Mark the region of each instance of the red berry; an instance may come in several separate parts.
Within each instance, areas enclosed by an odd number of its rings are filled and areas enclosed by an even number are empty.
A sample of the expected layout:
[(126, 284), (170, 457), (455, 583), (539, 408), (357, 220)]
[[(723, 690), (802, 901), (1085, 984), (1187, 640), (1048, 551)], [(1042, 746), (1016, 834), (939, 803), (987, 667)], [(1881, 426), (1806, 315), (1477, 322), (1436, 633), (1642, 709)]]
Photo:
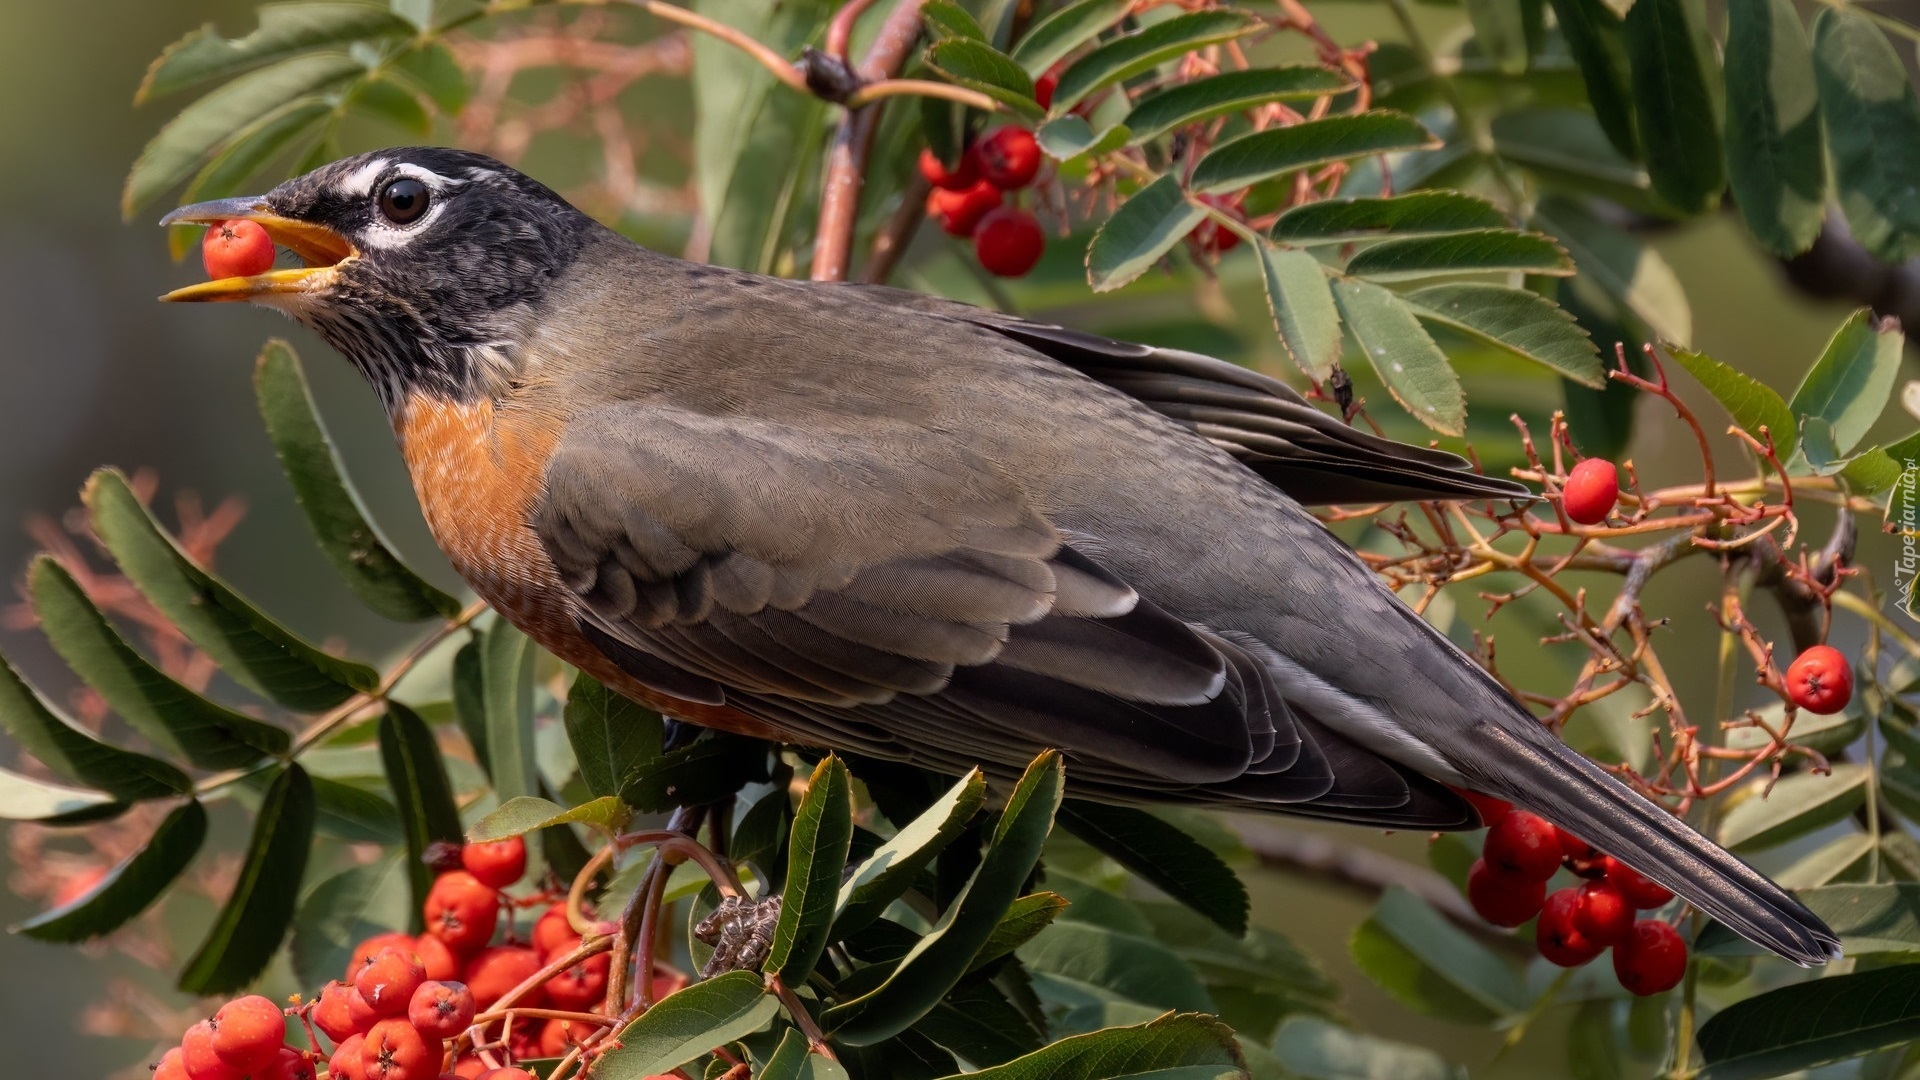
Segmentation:
[(355, 990), (375, 1011), (384, 1016), (394, 1016), (405, 1012), (414, 992), (426, 979), (424, 968), (413, 951), (387, 948), (355, 975)]
[(1514, 810), (1488, 829), (1483, 848), (1483, 856), (1488, 863), (1509, 873), (1544, 881), (1553, 876), (1560, 866), (1562, 856), (1554, 826), (1537, 816), (1526, 811)]
[[(556, 1008), (575, 1011), (588, 1011), (599, 1005), (606, 993), (611, 961), (611, 955), (603, 952), (587, 958), (562, 971), (547, 982), (546, 989), (549, 998)], [(578, 939), (573, 942), (564, 944), (546, 957), (545, 963), (552, 963), (578, 947)]]
[(918, 169), (921, 175), (936, 188), (948, 190), (963, 190), (974, 185), (979, 179), (978, 159), (970, 150), (962, 153), (959, 162), (950, 170), (930, 147), (922, 150), (918, 159)]
[[(1225, 253), (1237, 246), (1241, 241), (1240, 234), (1209, 217), (1194, 232), (1197, 243), (1204, 250), (1216, 255)], [(1231, 212), (1236, 210), (1234, 198), (1229, 196), (1202, 195), (1198, 198), (1204, 204)]]
[(343, 1042), (339, 1044), (329, 1061), (328, 1070), (328, 1080), (368, 1080), (363, 1053), (366, 1035), (356, 1033)]
[(212, 1020), (201, 1020), (187, 1029), (181, 1041), (182, 1064), (190, 1080), (241, 1080), (241, 1071), (227, 1064), (218, 1054), (213, 1045), (216, 1030)]
[(1851, 699), (1853, 688), (1853, 674), (1847, 658), (1836, 649), (1826, 645), (1815, 645), (1802, 652), (1786, 670), (1785, 679), (1790, 698), (1796, 707), (1821, 715), (1830, 715), (1842, 711)]
[(1518, 876), (1491, 866), (1482, 858), (1472, 864), (1467, 879), (1467, 895), (1474, 910), (1490, 923), (1503, 927), (1519, 927), (1540, 912), (1546, 893), (1545, 879)]
[(183, 1050), (177, 1046), (167, 1050), (158, 1063), (152, 1066), (151, 1080), (190, 1080), (183, 1061)]
[[(531, 948), (503, 945), (485, 949), (468, 964), (465, 980), (479, 1009), (484, 1010), (491, 1007), (510, 991), (540, 970), (543, 965), (538, 955)], [(526, 1007), (536, 1007), (545, 999), (543, 989), (537, 989), (516, 1003)]]
[(439, 1039), (429, 1040), (405, 1018), (390, 1018), (378, 1023), (366, 1034), (362, 1048), (362, 1060), (367, 1080), (436, 1080), (443, 1052)]
[(561, 944), (580, 939), (569, 923), (564, 903), (556, 903), (548, 908), (536, 921), (531, 933), (531, 942), (536, 951), (543, 956), (549, 955)]
[(279, 1006), (263, 996), (249, 995), (229, 1002), (221, 1007), (214, 1018), (212, 1044), (215, 1053), (222, 1061), (244, 1074), (273, 1064), (285, 1042), (285, 1015)]
[(464, 1080), (474, 1080), (495, 1070), (489, 1070), (484, 1061), (474, 1054), (469, 1053), (457, 1059), (454, 1064), (453, 1075)]
[(1555, 826), (1557, 843), (1564, 857), (1575, 862), (1584, 862), (1595, 858), (1597, 853), (1591, 845), (1565, 830)]
[(203, 265), (209, 277), (215, 279), (258, 275), (272, 268), (275, 256), (274, 244), (264, 228), (255, 221), (236, 219), (218, 223), (207, 230), (202, 243)]
[(443, 940), (433, 934), (423, 934), (415, 941), (414, 950), (428, 980), (446, 981), (457, 978), (460, 971), (460, 961)]
[(311, 1021), (337, 1045), (358, 1031), (350, 1007), (350, 999), (355, 992), (351, 985), (337, 981), (330, 982), (323, 988), (311, 1013)]
[(1454, 789), (1474, 807), (1483, 825), (1490, 827), (1508, 815), (1513, 809), (1511, 803), (1493, 796), (1462, 789)]
[(1002, 208), (985, 215), (973, 234), (975, 253), (983, 268), (1000, 277), (1020, 277), (1029, 272), (1038, 261), (1045, 247), (1045, 237), (1038, 220), (1029, 212), (1016, 208)]
[(1023, 128), (1004, 126), (990, 132), (975, 145), (981, 174), (986, 180), (1002, 190), (1017, 190), (1031, 183), (1039, 170), (1042, 154), (1033, 133)]
[(1003, 192), (992, 184), (982, 180), (967, 188), (958, 190), (936, 189), (930, 193), (926, 204), (928, 214), (938, 219), (942, 229), (952, 235), (963, 237), (971, 236), (982, 218), (1002, 204)]
[(469, 1027), (476, 1012), (476, 1001), (465, 983), (432, 981), (422, 984), (414, 993), (407, 1012), (408, 1019), (425, 1037), (445, 1040), (455, 1038)]
[(1607, 857), (1604, 862), (1607, 880), (1611, 882), (1634, 909), (1647, 910), (1662, 907), (1673, 899), (1673, 893), (1664, 887), (1615, 859)]
[(1565, 888), (1556, 891), (1547, 897), (1536, 925), (1536, 945), (1541, 955), (1551, 963), (1564, 967), (1579, 966), (1592, 960), (1605, 950), (1605, 945), (1589, 938), (1578, 929), (1575, 921), (1579, 902), (1578, 889)]
[(472, 955), (485, 947), (492, 939), (498, 921), (499, 905), (497, 894), (468, 872), (461, 870), (444, 873), (437, 877), (423, 906), (428, 933), (440, 938), (456, 955)]
[(1578, 889), (1578, 901), (1574, 918), (1575, 928), (1588, 939), (1606, 945), (1616, 944), (1627, 936), (1634, 922), (1634, 910), (1616, 885), (1608, 879), (1586, 881)]
[(353, 1030), (358, 1033), (365, 1033), (384, 1016), (356, 989), (348, 990), (347, 999), (348, 1018)]
[(1668, 990), (1679, 984), (1684, 974), (1688, 956), (1687, 944), (1676, 929), (1667, 923), (1655, 920), (1643, 920), (1633, 924), (1630, 934), (1615, 947), (1613, 962), (1617, 978), (1623, 987), (1636, 995), (1647, 996)]
[(507, 1067), (492, 1070), (478, 1074), (477, 1080), (538, 1080), (533, 1075), (525, 1070), (514, 1067)]
[(389, 932), (376, 935), (359, 943), (353, 950), (342, 981), (351, 985), (362, 968), (371, 963), (384, 950), (390, 948), (413, 951), (416, 947), (416, 941), (412, 936), (397, 932)]
[(563, 1057), (596, 1029), (583, 1021), (568, 1020), (555, 1018), (548, 1021), (541, 1031), (537, 1056), (552, 1058)]
[(291, 1048), (283, 1047), (278, 1053), (276, 1060), (264, 1069), (253, 1074), (250, 1080), (315, 1080), (316, 1070), (312, 1061), (304, 1054)]
[(1035, 99), (1042, 109), (1049, 109), (1059, 82), (1058, 68), (1048, 71), (1035, 81)]
[(1604, 522), (1614, 509), (1618, 499), (1617, 469), (1611, 462), (1596, 458), (1589, 458), (1578, 463), (1571, 471), (1563, 489), (1562, 502), (1568, 517), (1579, 524), (1592, 525)]
[(503, 889), (518, 882), (525, 872), (527, 856), (524, 838), (516, 836), (497, 841), (465, 844), (461, 853), (463, 867), (484, 884), (497, 889)]

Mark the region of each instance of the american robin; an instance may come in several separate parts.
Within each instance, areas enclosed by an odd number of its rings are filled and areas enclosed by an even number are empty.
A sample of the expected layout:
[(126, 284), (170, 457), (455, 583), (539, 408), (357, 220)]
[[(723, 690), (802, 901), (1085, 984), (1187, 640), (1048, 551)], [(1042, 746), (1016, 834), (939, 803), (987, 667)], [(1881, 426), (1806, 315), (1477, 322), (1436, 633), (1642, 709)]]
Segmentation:
[(1766, 948), (1809, 966), (1838, 953), (1834, 933), (1784, 891), (1560, 742), (1470, 659), (1402, 603), (1302, 505), (1399, 499), (1527, 498), (1525, 487), (1472, 473), (1460, 458), (1351, 430), (1274, 380), (1206, 356), (1132, 344), (892, 289), (789, 281), (683, 262), (633, 245), (519, 172), (477, 154), (415, 147), (349, 157), (256, 196), (180, 208), (165, 223), (252, 219), (308, 265), (186, 287), (167, 300), (248, 300), (278, 309), (321, 334), (362, 372), (386, 406), (433, 536), (476, 592), (547, 649), (642, 702), (697, 724), (957, 772), (978, 764), (1004, 774), (1049, 747), (1066, 753), (1070, 785), (1083, 797), (1263, 809), (1393, 828), (1465, 829), (1480, 823), (1456, 787), (1507, 798), (1591, 841)]

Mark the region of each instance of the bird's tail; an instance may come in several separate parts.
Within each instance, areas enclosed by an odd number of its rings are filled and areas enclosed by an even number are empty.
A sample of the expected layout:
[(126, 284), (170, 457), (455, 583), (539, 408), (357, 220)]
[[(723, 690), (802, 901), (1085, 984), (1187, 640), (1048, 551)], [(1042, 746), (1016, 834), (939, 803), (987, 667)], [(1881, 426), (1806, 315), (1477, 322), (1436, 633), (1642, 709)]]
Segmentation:
[(1783, 889), (1661, 807), (1647, 801), (1579, 753), (1552, 739), (1529, 739), (1493, 724), (1475, 733), (1486, 756), (1459, 763), (1475, 784), (1551, 821), (1683, 897), (1742, 936), (1801, 966), (1817, 966), (1840, 955), (1840, 941), (1831, 929)]

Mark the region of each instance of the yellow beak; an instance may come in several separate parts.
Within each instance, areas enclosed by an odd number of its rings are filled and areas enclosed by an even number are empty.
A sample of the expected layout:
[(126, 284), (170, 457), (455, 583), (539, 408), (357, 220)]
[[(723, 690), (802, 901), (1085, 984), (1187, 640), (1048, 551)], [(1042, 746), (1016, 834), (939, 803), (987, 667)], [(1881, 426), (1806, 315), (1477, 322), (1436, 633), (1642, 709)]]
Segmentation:
[(331, 279), (334, 266), (358, 253), (350, 242), (329, 227), (273, 214), (260, 197), (243, 197), (188, 205), (170, 212), (159, 223), (164, 226), (179, 224), (215, 224), (226, 220), (243, 219), (258, 223), (276, 245), (290, 249), (308, 264), (303, 268), (277, 269), (258, 275), (217, 279), (190, 285), (165, 294), (160, 299), (167, 302), (220, 302), (249, 300), (267, 294), (311, 292), (323, 287)]

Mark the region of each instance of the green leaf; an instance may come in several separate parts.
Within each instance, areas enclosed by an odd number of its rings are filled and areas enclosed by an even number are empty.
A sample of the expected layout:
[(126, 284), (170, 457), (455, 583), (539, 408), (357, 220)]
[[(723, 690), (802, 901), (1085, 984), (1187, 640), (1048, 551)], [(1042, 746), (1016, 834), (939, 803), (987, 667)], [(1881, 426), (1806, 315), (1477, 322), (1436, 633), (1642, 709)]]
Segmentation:
[(569, 809), (547, 799), (529, 796), (519, 796), (509, 800), (477, 821), (465, 833), (468, 842), (483, 843), (524, 835), (543, 829), (574, 823), (591, 824), (604, 829), (621, 827), (631, 817), (623, 802), (612, 796), (601, 797)]
[(1036, 131), (1036, 138), (1042, 150), (1056, 160), (1064, 162), (1088, 153), (1100, 154), (1118, 148), (1127, 142), (1128, 130), (1125, 125), (1115, 125), (1098, 132), (1083, 118), (1076, 114), (1068, 114), (1045, 121)]
[(598, 1058), (593, 1068), (594, 1080), (633, 1080), (670, 1071), (706, 1055), (713, 1047), (724, 1045), (763, 1028), (779, 1012), (778, 1000), (764, 991), (759, 975), (739, 970), (699, 982), (666, 997), (612, 1036), (616, 1047)]
[(1728, 111), (1725, 135), (1730, 187), (1747, 227), (1764, 248), (1787, 257), (1805, 251), (1819, 234), (1829, 190), (1823, 128), (1810, 43), (1791, 0), (1729, 0), (1729, 25), (1725, 61)]
[(291, 709), (322, 711), (378, 686), (379, 674), (365, 665), (338, 659), (299, 639), (186, 556), (143, 507), (118, 471), (100, 470), (90, 478), (82, 494), (93, 528), (127, 577), (182, 632), (237, 682)]
[(391, 619), (406, 621), (458, 615), (461, 602), (425, 582), (394, 555), (390, 545), (369, 519), (363, 503), (351, 485), (313, 401), (299, 358), (289, 344), (276, 338), (268, 342), (257, 360), (254, 381), (259, 409), (284, 470), (319, 545), (353, 591), (372, 610)]
[(787, 1028), (774, 1053), (753, 1071), (754, 1080), (845, 1080), (848, 1074), (837, 1062), (823, 1056), (812, 1054), (808, 1039), (796, 1029)]
[[(501, 617), (485, 630), (481, 642), (483, 699), (488, 751), (488, 772), (493, 789), (504, 804), (520, 797), (538, 797), (540, 790), (534, 749), (532, 668), (535, 652), (532, 641)], [(537, 877), (541, 866), (537, 835), (528, 837), (529, 871)]]
[(1274, 1055), (1291, 1075), (1306, 1080), (1465, 1080), (1465, 1071), (1450, 1064), (1431, 1050), (1359, 1034), (1318, 1018), (1303, 1016), (1288, 1017), (1275, 1034), (1272, 1045)]
[(1583, 385), (1601, 387), (1607, 382), (1597, 348), (1571, 315), (1550, 300), (1530, 290), (1480, 283), (1456, 283), (1432, 286), (1406, 294), (1403, 299), (1419, 318), (1440, 324), (1483, 343), (1542, 364)]
[(306, 0), (302, 2), (261, 4), (257, 9), (259, 25), (254, 32), (238, 39), (220, 38), (212, 24), (206, 24), (168, 47), (150, 66), (135, 96), (135, 105), (214, 78), (225, 77), (308, 49), (408, 35), (413, 27), (384, 7), (369, 3)]
[(1155, 940), (1072, 919), (1055, 922), (1019, 949), (1017, 955), (1029, 970), (1074, 980), (1155, 1008), (1197, 1012), (1216, 1012), (1215, 1004), (1193, 969), (1169, 948)]
[(1696, 214), (1715, 207), (1726, 182), (1716, 104), (1719, 89), (1711, 49), (1694, 0), (1636, 0), (1624, 19), (1638, 132), (1654, 190), (1675, 207)]
[(484, 772), (490, 769), (487, 741), (484, 680), (480, 638), (474, 636), (456, 651), (452, 665), (452, 702), (456, 719), (472, 748), (477, 762)]
[(814, 770), (790, 828), (787, 874), (779, 913), (764, 968), (776, 972), (789, 986), (803, 985), (826, 948), (853, 830), (850, 776), (840, 759), (829, 754)]
[(403, 79), (428, 98), (442, 112), (450, 114), (459, 112), (468, 98), (469, 90), (465, 73), (449, 48), (439, 41), (426, 41), (392, 59), (387, 66), (388, 72)]
[(226, 709), (173, 680), (128, 644), (93, 605), (70, 574), (48, 556), (35, 559), (28, 573), (29, 590), (40, 625), (54, 649), (85, 683), (101, 694), (113, 711), (147, 738), (186, 757), (196, 767), (215, 770), (245, 767), (266, 755), (284, 754), (292, 740), (280, 727)]
[(384, 78), (367, 78), (356, 83), (348, 93), (343, 104), (361, 115), (375, 117), (413, 136), (423, 139), (432, 133), (432, 120), (420, 98), (411, 88), (395, 80)]
[(981, 41), (959, 38), (950, 38), (934, 43), (927, 51), (927, 64), (954, 83), (983, 93), (1020, 114), (1036, 119), (1044, 114), (1034, 98), (1033, 80), (1009, 57)]
[(1551, 5), (1567, 47), (1578, 66), (1593, 113), (1611, 145), (1627, 160), (1639, 160), (1640, 153), (1633, 115), (1629, 66), (1621, 18), (1601, 0), (1551, 0)]
[(166, 817), (146, 843), (112, 869), (100, 882), (81, 896), (60, 907), (37, 915), (13, 927), (13, 931), (39, 940), (60, 943), (73, 943), (111, 933), (147, 909), (184, 870), (200, 849), (206, 835), (207, 814), (198, 800), (187, 800)]
[(1783, 987), (1727, 1006), (1700, 1027), (1697, 1041), (1708, 1066), (1699, 1074), (1702, 1080), (1741, 1080), (1776, 1076), (1920, 1040), (1920, 965), (1904, 965), (1877, 970), (1828, 977)]
[(1783, 459), (1792, 452), (1798, 437), (1797, 426), (1787, 405), (1771, 388), (1704, 354), (1681, 348), (1670, 348), (1669, 354), (1718, 400), (1738, 425), (1759, 439), (1762, 426), (1772, 436), (1777, 452)]
[(419, 912), (419, 905), (411, 901), (403, 865), (406, 854), (395, 849), (374, 862), (349, 868), (316, 884), (299, 905), (288, 950), (294, 973), (302, 986), (322, 986), (327, 981), (341, 977), (357, 944), (376, 934), (405, 929), (408, 919)]
[(1189, 182), (1193, 191), (1204, 193), (1219, 193), (1243, 188), (1300, 169), (1373, 154), (1437, 148), (1442, 144), (1414, 118), (1391, 110), (1377, 109), (1361, 115), (1340, 115), (1252, 133), (1214, 147), (1195, 167)]
[(978, 970), (1014, 952), (1049, 926), (1070, 905), (1067, 899), (1053, 892), (1039, 892), (1019, 898), (1012, 904), (973, 959), (970, 971)]
[(958, 37), (985, 42), (987, 35), (973, 16), (963, 8), (946, 0), (931, 0), (920, 9), (930, 32), (939, 37)]
[(107, 743), (55, 709), (30, 687), (4, 658), (0, 656), (0, 724), (24, 750), (59, 777), (103, 790), (123, 801), (142, 801), (192, 792), (194, 783), (185, 773), (169, 763)]
[(311, 844), (315, 818), (314, 792), (308, 774), (297, 764), (288, 764), (280, 771), (260, 805), (241, 871), (213, 926), (178, 980), (180, 990), (204, 996), (235, 991), (251, 983), (277, 952), (291, 922)]
[(1389, 887), (1368, 919), (1355, 931), (1349, 949), (1357, 965), (1387, 993), (1418, 1012), (1477, 1025), (1526, 1011), (1530, 998), (1523, 984), (1508, 965), (1404, 887)]
[[(319, 775), (311, 775), (316, 805), (316, 827), (321, 832), (353, 843), (400, 844), (404, 839), (398, 810), (390, 801), (367, 786)], [(268, 779), (263, 773), (252, 778), (256, 781)]]
[(1566, 1052), (1567, 1069), (1571, 1080), (1625, 1080), (1628, 1074), (1622, 1059), (1626, 1048), (1615, 1030), (1615, 1002), (1605, 999), (1584, 1001), (1579, 1004), (1569, 1025)]
[(597, 796), (618, 795), (625, 778), (645, 763), (661, 756), (665, 728), (659, 714), (604, 686), (583, 671), (576, 677), (569, 692), (562, 718), (584, 782), (590, 792)]
[(765, 744), (729, 736), (710, 736), (688, 747), (665, 753), (647, 762), (627, 778), (620, 792), (621, 799), (642, 812), (663, 812), (685, 805), (704, 805), (727, 799), (747, 784), (767, 779)]
[(839, 888), (830, 940), (841, 940), (867, 926), (912, 886), (917, 877), (947, 845), (962, 833), (985, 800), (985, 780), (976, 768), (859, 864)]
[(81, 822), (116, 816), (128, 806), (105, 793), (45, 782), (0, 768), (0, 820)]
[(1184, 82), (1142, 98), (1133, 106), (1124, 122), (1131, 131), (1130, 145), (1142, 145), (1181, 127), (1248, 110), (1273, 102), (1297, 102), (1350, 90), (1353, 82), (1342, 72), (1315, 65), (1299, 64), (1268, 68), (1233, 70)]
[(1654, 193), (1646, 169), (1620, 154), (1593, 113), (1569, 107), (1540, 106), (1513, 110), (1494, 117), (1490, 125), (1497, 155), (1537, 176), (1545, 189), (1581, 196), (1597, 196), (1649, 214), (1672, 218), (1677, 212)]
[(1565, 252), (1551, 239), (1541, 234), (1504, 229), (1490, 229), (1439, 236), (1388, 239), (1362, 250), (1348, 262), (1347, 273), (1387, 281), (1450, 274), (1496, 272), (1562, 276), (1573, 274), (1573, 267)]
[(1217, 9), (1185, 13), (1106, 42), (1071, 64), (1061, 75), (1049, 110), (1056, 115), (1067, 112), (1092, 93), (1198, 49), (1227, 42), (1260, 29), (1265, 23), (1243, 12)]
[[(1873, 884), (1838, 884), (1796, 890), (1795, 896), (1841, 937), (1844, 955), (1853, 956), (1920, 953), (1920, 882)], [(1693, 945), (1698, 955), (1766, 955), (1765, 950), (1746, 942), (1717, 922), (1709, 924)], [(1846, 838), (1867, 840), (1871, 846), (1871, 837), (1859, 836)]]
[(1012, 56), (1033, 78), (1038, 78), (1057, 62), (1125, 17), (1131, 6), (1128, 0), (1080, 0), (1052, 12), (1031, 27), (1012, 50)]
[(1920, 106), (1905, 66), (1884, 33), (1865, 14), (1823, 7), (1814, 19), (1814, 66), (1838, 201), (1854, 237), (1882, 261), (1898, 262), (1920, 253), (1920, 189), (1912, 182), (1920, 173)]
[(1377, 284), (1340, 277), (1333, 282), (1333, 294), (1346, 325), (1396, 401), (1427, 426), (1446, 434), (1462, 434), (1465, 423), (1465, 402), (1458, 378), (1442, 353), (1419, 324), (1412, 311), (1400, 298)]
[(1865, 308), (1856, 311), (1834, 334), (1823, 353), (1805, 377), (1787, 407), (1795, 417), (1817, 417), (1829, 422), (1837, 450), (1844, 454), (1852, 449), (1872, 426), (1891, 397), (1901, 360), (1904, 338), (1897, 319), (1881, 319)]
[(1474, 40), (1480, 51), (1492, 64), (1495, 70), (1508, 75), (1524, 74), (1528, 66), (1528, 46), (1521, 0), (1465, 0), (1464, 5), (1474, 33)]
[(986, 851), (964, 889), (947, 908), (934, 928), (921, 938), (882, 985), (868, 993), (829, 1010), (823, 1020), (836, 1029), (836, 1037), (851, 1045), (870, 1045), (893, 1037), (919, 1020), (957, 983), (993, 932), (1036, 865), (1061, 798), (1065, 774), (1059, 753), (1048, 751), (1031, 762), (1012, 792)]
[(1236, 936), (1246, 933), (1250, 902), (1243, 882), (1217, 854), (1174, 825), (1145, 810), (1071, 799), (1063, 805), (1058, 823), (1075, 836)]
[(1211, 1017), (1189, 1013), (1166, 1015), (1140, 1025), (1113, 1028), (1066, 1038), (1006, 1064), (963, 1075), (970, 1080), (1114, 1080), (1125, 1077), (1152, 1077), (1156, 1080), (1227, 1080), (1246, 1076), (1230, 1028)]
[(1182, 192), (1177, 177), (1167, 174), (1131, 196), (1101, 227), (1087, 251), (1088, 281), (1096, 293), (1119, 289), (1140, 277), (1207, 216), (1203, 208), (1188, 200)]
[(148, 142), (126, 179), (121, 205), (123, 216), (129, 218), (163, 192), (187, 181), (211, 152), (247, 125), (292, 100), (334, 86), (364, 70), (357, 61), (343, 53), (316, 53), (292, 58), (235, 79), (187, 107)]
[[(1791, 890), (1808, 889), (1836, 882), (1864, 879), (1871, 864), (1876, 846), (1872, 836), (1860, 832), (1842, 836), (1804, 856), (1785, 869), (1772, 875), (1778, 884)], [(1710, 925), (1707, 932), (1715, 932)]]
[(1775, 783), (1770, 794), (1763, 799), (1756, 790), (1724, 812), (1717, 838), (1721, 845), (1737, 853), (1760, 850), (1777, 845), (1844, 818), (1863, 803), (1871, 770), (1862, 765), (1836, 764), (1831, 775), (1805, 773), (1786, 776)]
[(392, 701), (378, 723), (381, 760), (405, 833), (411, 888), (416, 907), (423, 904), (436, 874), (425, 861), (428, 846), (438, 841), (457, 845), (461, 840), (460, 816), (434, 734), (417, 713), (402, 704)]
[(1282, 345), (1298, 367), (1317, 383), (1330, 376), (1341, 354), (1340, 319), (1325, 272), (1317, 259), (1303, 250), (1276, 246), (1263, 242), (1258, 245), (1267, 303)]
[(1563, 199), (1552, 198), (1543, 201), (1534, 216), (1534, 223), (1560, 241), (1574, 260), (1577, 273), (1599, 286), (1664, 341), (1684, 347), (1691, 342), (1691, 315), (1680, 280), (1656, 251), (1626, 231), (1599, 221), (1581, 206)]
[(1508, 226), (1507, 218), (1495, 207), (1481, 198), (1456, 191), (1434, 190), (1383, 198), (1369, 197), (1336, 198), (1305, 203), (1283, 212), (1274, 224), (1271, 235), (1275, 240), (1296, 243), (1344, 243), (1355, 240), (1374, 239), (1390, 233), (1394, 238), (1424, 235), (1443, 235)]
[(941, 1001), (912, 1029), (955, 1053), (974, 1066), (985, 1067), (1001, 1064), (1040, 1049), (1045, 1041), (1044, 1037), (999, 987), (988, 979), (975, 979), (963, 984)]

